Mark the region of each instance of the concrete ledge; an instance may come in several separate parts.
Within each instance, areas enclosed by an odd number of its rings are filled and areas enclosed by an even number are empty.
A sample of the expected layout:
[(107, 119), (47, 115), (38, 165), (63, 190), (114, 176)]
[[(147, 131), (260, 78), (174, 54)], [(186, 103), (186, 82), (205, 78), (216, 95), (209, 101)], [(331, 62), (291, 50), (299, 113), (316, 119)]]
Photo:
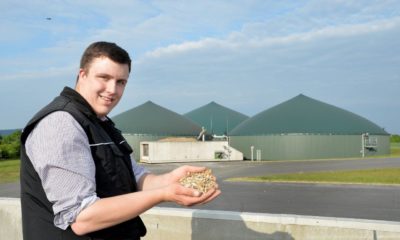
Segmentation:
[(158, 208), (156, 207), (146, 212), (142, 217), (148, 229), (148, 234), (145, 239), (157, 240), (166, 239), (189, 239), (194, 240), (199, 239), (254, 239), (295, 240), (329, 239), (360, 240), (389, 240), (400, 239), (400, 222), (337, 218), (275, 214), (247, 213), (224, 211), (198, 210), (167, 208)]
[[(355, 240), (391, 240), (400, 239), (400, 222), (354, 219), (275, 214), (247, 213), (224, 211), (219, 211), (155, 207), (141, 215), (147, 227), (148, 233), (144, 239), (147, 240), (154, 240), (177, 239), (181, 240), (228, 239), (253, 239), (294, 240), (332, 239)], [(0, 239), (15, 240), (22, 240), (21, 222), (20, 201), (18, 198), (0, 198)]]
[(21, 211), (20, 209), (21, 207), (19, 198), (0, 198), (0, 239), (9, 240), (22, 240), (22, 232)]

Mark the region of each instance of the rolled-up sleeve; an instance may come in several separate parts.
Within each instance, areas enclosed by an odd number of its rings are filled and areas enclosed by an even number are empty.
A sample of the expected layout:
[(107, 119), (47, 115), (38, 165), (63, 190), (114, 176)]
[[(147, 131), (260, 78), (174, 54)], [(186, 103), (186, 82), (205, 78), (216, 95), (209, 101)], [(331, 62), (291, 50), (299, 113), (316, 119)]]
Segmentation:
[(94, 203), (98, 198), (96, 194), (95, 165), (91, 153), (88, 139), (84, 131), (80, 125), (68, 112), (58, 111), (47, 116), (39, 122), (28, 138), (25, 145), (28, 156), (41, 179), (44, 190), (49, 201), (53, 204), (54, 218), (54, 225), (62, 229), (65, 229), (76, 220), (77, 215), (85, 208)]

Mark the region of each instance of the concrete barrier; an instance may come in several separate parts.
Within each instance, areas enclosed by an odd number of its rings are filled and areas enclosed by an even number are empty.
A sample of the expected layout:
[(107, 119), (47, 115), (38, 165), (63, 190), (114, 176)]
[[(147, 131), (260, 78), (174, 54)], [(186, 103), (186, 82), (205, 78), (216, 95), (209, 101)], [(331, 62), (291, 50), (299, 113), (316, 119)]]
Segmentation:
[[(147, 226), (148, 232), (144, 240), (163, 240), (167, 239), (192, 240), (227, 239), (231, 240), (240, 239), (247, 239), (256, 240), (260, 239), (283, 240), (334, 240), (338, 239), (349, 240), (396, 240), (400, 239), (400, 222), (339, 218), (322, 217), (276, 214), (244, 213), (236, 212), (186, 209), (176, 208), (164, 208), (156, 207), (141, 215), (143, 220)], [(0, 239), (14, 240), (18, 240), (22, 239), (21, 228), (21, 219), (19, 199), (0, 198)]]
[(21, 208), (20, 202), (20, 198), (0, 198), (0, 240), (22, 240), (22, 231), (21, 212), (20, 208)]
[(227, 141), (208, 141), (182, 142), (160, 141), (142, 141), (140, 144), (140, 162), (151, 163), (187, 162), (214, 161), (243, 161), (243, 154), (237, 150), (231, 147)]
[(245, 213), (236, 212), (163, 208), (154, 208), (143, 214), (143, 219), (148, 229), (148, 234), (145, 239), (151, 240), (172, 239), (188, 239), (195, 240), (218, 239), (243, 240), (241, 239), (301, 240), (327, 240), (332, 239), (355, 240), (396, 240), (400, 239), (400, 222), (379, 221), (369, 220), (338, 218), (275, 214)]

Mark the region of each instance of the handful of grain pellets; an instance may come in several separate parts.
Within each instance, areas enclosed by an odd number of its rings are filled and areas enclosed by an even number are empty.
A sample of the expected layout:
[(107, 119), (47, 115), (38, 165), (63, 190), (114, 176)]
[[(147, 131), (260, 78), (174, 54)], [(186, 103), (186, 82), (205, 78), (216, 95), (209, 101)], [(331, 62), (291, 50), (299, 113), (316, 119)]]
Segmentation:
[(189, 173), (179, 181), (182, 186), (190, 188), (195, 189), (202, 193), (204, 193), (215, 187), (216, 187), (216, 179), (214, 175), (212, 173), (211, 169), (206, 169), (205, 171), (201, 172), (191, 172)]

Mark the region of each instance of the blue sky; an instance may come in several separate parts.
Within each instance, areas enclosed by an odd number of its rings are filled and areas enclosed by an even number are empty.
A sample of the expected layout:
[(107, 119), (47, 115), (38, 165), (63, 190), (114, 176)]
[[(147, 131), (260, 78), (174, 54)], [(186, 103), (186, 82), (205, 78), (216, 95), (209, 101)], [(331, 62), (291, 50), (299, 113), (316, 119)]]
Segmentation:
[(58, 94), (65, 85), (73, 88), (82, 52), (92, 42), (102, 40), (115, 42), (128, 50), (133, 60), (133, 68), (124, 97), (112, 113), (110, 117), (150, 100), (173, 111), (183, 114), (213, 101), (250, 116), (302, 94), (353, 112), (372, 121), (390, 133), (400, 134), (400, 5), (400, 1), (368, 0), (353, 1), (349, 0), (281, 1), (270, 0), (216, 1), (49, 1), (42, 0), (24, 1), (1, 0), (0, 5), (0, 64), (0, 129), (22, 128), (29, 118)]

